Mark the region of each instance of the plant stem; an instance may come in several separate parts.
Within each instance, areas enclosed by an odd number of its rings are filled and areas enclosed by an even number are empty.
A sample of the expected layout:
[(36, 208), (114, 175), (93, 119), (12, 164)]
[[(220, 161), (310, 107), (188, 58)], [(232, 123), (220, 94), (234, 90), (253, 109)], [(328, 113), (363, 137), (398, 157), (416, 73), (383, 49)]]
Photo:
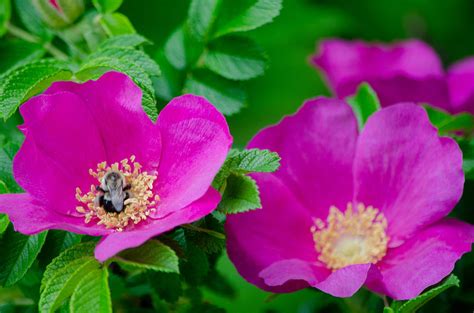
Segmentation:
[(219, 232), (214, 231), (212, 230), (206, 229), (190, 224), (185, 224), (181, 226), (184, 228), (199, 232), (203, 232), (208, 234), (219, 239), (224, 240), (226, 239), (225, 235)]
[[(7, 29), (8, 27), (8, 32), (12, 35), (19, 38), (32, 43), (41, 44), (41, 39), (11, 24), (8, 24)], [(68, 60), (68, 56), (49, 42), (43, 44), (43, 48), (51, 54), (51, 55), (60, 60)]]
[(384, 304), (385, 307), (390, 307), (390, 303), (389, 305), (388, 300), (386, 296), (385, 295), (382, 297)]

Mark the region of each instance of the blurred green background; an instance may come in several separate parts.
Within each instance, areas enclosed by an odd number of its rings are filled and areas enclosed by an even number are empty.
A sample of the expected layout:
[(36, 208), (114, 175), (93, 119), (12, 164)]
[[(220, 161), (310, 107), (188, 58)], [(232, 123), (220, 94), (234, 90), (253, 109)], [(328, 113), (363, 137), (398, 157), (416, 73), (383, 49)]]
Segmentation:
[[(474, 0), (360, 0), (356, 1), (338, 0), (284, 0), (284, 8), (274, 22), (250, 34), (266, 49), (270, 57), (270, 67), (264, 76), (250, 81), (247, 85), (249, 94), (248, 105), (244, 110), (228, 119), (237, 146), (242, 147), (263, 127), (276, 123), (285, 115), (295, 112), (306, 98), (330, 94), (316, 70), (309, 65), (309, 57), (315, 50), (316, 44), (321, 38), (336, 37), (388, 42), (413, 37), (422, 38), (437, 50), (446, 66), (468, 55), (474, 55), (474, 42), (472, 34), (474, 27)], [(219, 268), (226, 274), (237, 289), (236, 299), (226, 299), (211, 293), (205, 293), (208, 299), (232, 312), (238, 313), (269, 312), (334, 312), (350, 310), (354, 312), (381, 311), (381, 300), (374, 305), (365, 303), (365, 292), (361, 292), (353, 299), (332, 303), (331, 298), (312, 290), (306, 290), (292, 294), (274, 297), (245, 282), (238, 274), (227, 258), (221, 258)], [(126, 0), (120, 11), (129, 17), (139, 33), (145, 35), (156, 44), (148, 50), (152, 54), (162, 46), (169, 35), (185, 18), (189, 1), (183, 0)], [(474, 256), (472, 252), (458, 263), (456, 271), (462, 281), (462, 289), (452, 290), (442, 295), (426, 308), (423, 312), (471, 312), (474, 308)], [(464, 199), (453, 214), (473, 223), (472, 204), (473, 185), (467, 183)]]

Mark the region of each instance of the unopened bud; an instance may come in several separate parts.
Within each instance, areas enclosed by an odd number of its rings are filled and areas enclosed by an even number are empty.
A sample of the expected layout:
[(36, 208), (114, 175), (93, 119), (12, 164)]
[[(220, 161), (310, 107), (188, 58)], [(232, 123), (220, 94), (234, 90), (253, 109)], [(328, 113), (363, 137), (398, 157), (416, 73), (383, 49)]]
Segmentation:
[(44, 22), (52, 28), (57, 29), (64, 28), (74, 23), (74, 21), (84, 13), (84, 4), (83, 0), (33, 0), (34, 5), (40, 14)]

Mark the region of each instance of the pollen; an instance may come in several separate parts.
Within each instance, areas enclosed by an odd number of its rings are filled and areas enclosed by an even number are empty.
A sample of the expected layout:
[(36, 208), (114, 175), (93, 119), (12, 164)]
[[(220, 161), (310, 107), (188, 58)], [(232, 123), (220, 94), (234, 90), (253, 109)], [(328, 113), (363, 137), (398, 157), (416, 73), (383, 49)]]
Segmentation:
[(334, 206), (330, 207), (329, 214), (326, 221), (317, 218), (311, 228), (316, 249), (319, 254), (318, 260), (325, 264), (329, 268), (335, 270), (349, 265), (371, 263), (375, 264), (385, 256), (389, 239), (386, 233), (387, 225), (387, 221), (383, 214), (377, 209), (371, 206), (366, 207), (362, 204), (358, 204), (356, 210), (353, 209), (353, 205), (349, 203), (344, 213)]
[[(142, 171), (142, 165), (135, 161), (133, 154), (130, 158), (108, 165), (107, 162), (100, 162), (95, 170), (89, 168), (89, 174), (97, 180), (97, 184), (91, 186), (89, 192), (83, 193), (78, 187), (76, 190), (76, 199), (81, 204), (76, 207), (76, 212), (84, 217), (86, 223), (95, 223), (98, 225), (104, 225), (105, 228), (120, 231), (128, 229), (141, 222), (146, 220), (150, 215), (156, 211), (156, 207), (159, 200), (159, 196), (153, 194), (153, 185), (158, 176)], [(130, 185), (130, 191), (131, 197), (124, 201), (124, 208), (120, 213), (108, 212), (103, 208), (98, 205), (97, 197), (101, 195), (97, 188), (105, 174), (111, 170), (119, 171), (124, 175), (127, 185)]]

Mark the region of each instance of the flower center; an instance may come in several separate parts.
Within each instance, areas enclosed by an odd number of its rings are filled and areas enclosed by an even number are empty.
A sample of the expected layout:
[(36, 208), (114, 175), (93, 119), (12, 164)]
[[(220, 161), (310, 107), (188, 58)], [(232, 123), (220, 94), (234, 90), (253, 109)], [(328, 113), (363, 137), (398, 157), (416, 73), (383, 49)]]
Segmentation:
[(122, 231), (128, 226), (136, 224), (146, 219), (152, 213), (156, 211), (156, 205), (159, 200), (159, 196), (153, 194), (153, 183), (158, 177), (141, 170), (142, 168), (141, 164), (135, 161), (135, 156), (133, 156), (120, 162), (114, 163), (109, 166), (106, 162), (99, 163), (96, 170), (89, 169), (89, 174), (97, 180), (98, 184), (90, 186), (90, 191), (84, 194), (79, 188), (76, 188), (76, 199), (82, 204), (76, 207), (76, 211), (84, 216), (86, 224), (92, 221), (99, 225), (103, 225), (107, 228)]
[(320, 219), (315, 219), (315, 225), (311, 227), (316, 250), (320, 253), (319, 260), (327, 265), (327, 267), (335, 270), (353, 264), (376, 263), (382, 259), (386, 253), (389, 238), (386, 233), (387, 221), (383, 214), (371, 206), (366, 207), (362, 204), (358, 204), (357, 210), (353, 210), (352, 204), (349, 203), (345, 212), (341, 212), (336, 206), (331, 207), (326, 223)]

